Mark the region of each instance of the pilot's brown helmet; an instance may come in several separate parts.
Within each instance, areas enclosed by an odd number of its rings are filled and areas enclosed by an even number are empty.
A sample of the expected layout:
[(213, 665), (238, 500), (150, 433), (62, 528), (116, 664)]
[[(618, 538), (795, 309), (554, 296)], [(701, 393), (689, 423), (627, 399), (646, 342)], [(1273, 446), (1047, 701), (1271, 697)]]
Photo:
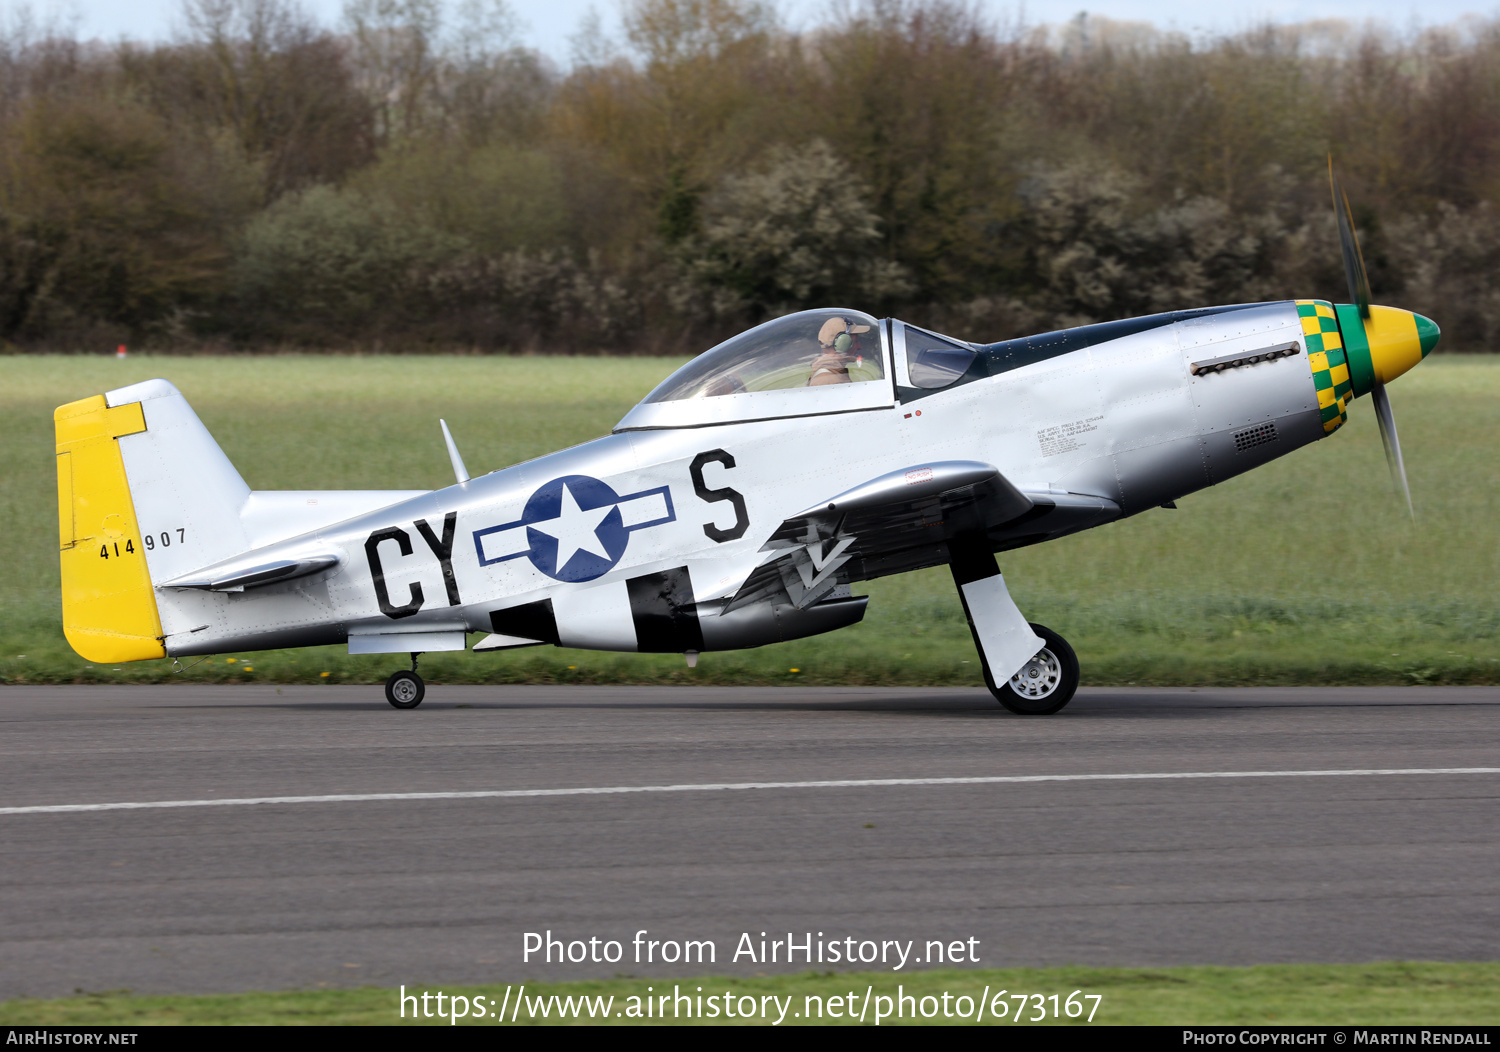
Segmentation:
[(832, 348), (842, 353), (848, 350), (852, 340), (845, 340), (843, 346), (838, 346), (838, 336), (846, 334), (856, 334), (870, 331), (870, 326), (857, 324), (853, 325), (849, 324), (847, 320), (841, 317), (831, 317), (825, 321), (820, 329), (818, 338), (820, 345), (826, 348)]

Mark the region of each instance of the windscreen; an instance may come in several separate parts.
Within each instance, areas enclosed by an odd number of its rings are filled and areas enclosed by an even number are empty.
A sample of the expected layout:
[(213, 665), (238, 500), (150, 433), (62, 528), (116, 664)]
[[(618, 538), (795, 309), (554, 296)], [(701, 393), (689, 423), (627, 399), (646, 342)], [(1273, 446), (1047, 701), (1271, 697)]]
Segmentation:
[(949, 385), (964, 375), (976, 356), (975, 350), (907, 325), (905, 332), (907, 367), (912, 386), (924, 389), (937, 389)]

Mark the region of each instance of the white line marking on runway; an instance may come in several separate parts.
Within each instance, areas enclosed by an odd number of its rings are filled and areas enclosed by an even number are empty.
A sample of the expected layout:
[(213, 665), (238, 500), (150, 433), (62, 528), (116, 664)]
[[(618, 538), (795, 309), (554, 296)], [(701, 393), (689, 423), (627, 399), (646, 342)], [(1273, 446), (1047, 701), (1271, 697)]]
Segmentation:
[(346, 794), (127, 802), (0, 807), (0, 815), (9, 815), (151, 809), (392, 801), (453, 800), (722, 791), (869, 788), (909, 786), (954, 786), (1059, 782), (1076, 782), (1384, 776), (1500, 774), (1500, 767), (1391, 769), (1336, 769), (1330, 770), (1067, 774), (724, 783), (433, 792)]

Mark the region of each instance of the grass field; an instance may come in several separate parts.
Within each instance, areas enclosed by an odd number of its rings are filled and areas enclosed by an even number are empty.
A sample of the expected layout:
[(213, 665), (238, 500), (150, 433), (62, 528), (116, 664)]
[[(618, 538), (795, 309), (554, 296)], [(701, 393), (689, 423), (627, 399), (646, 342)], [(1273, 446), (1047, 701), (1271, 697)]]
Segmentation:
[[(952, 993), (949, 1011), (972, 1013), (987, 987), (991, 1007), (996, 993), (1045, 995), (1045, 1020), (1035, 1024), (1036, 1002), (1028, 998), (1024, 1022), (1014, 1022), (1018, 1001), (1002, 997), (1003, 1025), (1086, 1024), (1089, 1008), (1094, 1008), (1092, 1025), (1415, 1025), (1422, 1026), (1493, 1025), (1500, 1020), (1500, 963), (1384, 963), (1361, 965), (1269, 965), (1244, 968), (1192, 967), (1149, 969), (1060, 968), (860, 973), (823, 973), (757, 978), (618, 979), (592, 982), (526, 983), (524, 993), (504, 986), (406, 985), (407, 992), (440, 991), (488, 1006), (562, 997), (614, 997), (611, 1009), (623, 1014), (600, 1022), (631, 1024), (629, 997), (680, 990), (692, 996), (732, 992), (736, 997), (778, 996), (787, 1008), (785, 1024), (857, 1025), (858, 1021), (827, 1016), (828, 999), (856, 991), (861, 1006), (867, 991), (893, 999), (901, 993), (916, 999), (904, 1019), (888, 1019), (881, 1025), (910, 1024), (922, 997)], [(397, 990), (368, 987), (350, 990), (223, 995), (134, 997), (120, 993), (93, 993), (57, 1000), (20, 1000), (0, 1003), (0, 1025), (118, 1026), (232, 1024), (375, 1025), (399, 1024)], [(1065, 1004), (1074, 990), (1103, 1000), (1082, 1002), (1082, 1017), (1068, 1019)], [(944, 1017), (940, 999), (927, 1006), (939, 1014), (920, 1023), (973, 1025), (973, 1018)], [(809, 994), (826, 1010), (821, 1019), (793, 1018), (807, 1008)], [(516, 1012), (518, 1024), (558, 1024), (555, 1003), (547, 1020)], [(768, 1025), (767, 1019), (729, 1020), (719, 1016), (706, 1022)], [(459, 1019), (460, 1026), (502, 1025), (496, 1019)], [(446, 1019), (406, 1018), (407, 1024), (452, 1025)], [(866, 1012), (865, 1025), (873, 1025), (873, 1007)], [(665, 1023), (701, 1022), (667, 1017)]]
[[(1500, 357), (1437, 357), (1391, 387), (1417, 511), (1414, 527), (1391, 488), (1368, 399), (1355, 403), (1349, 425), (1327, 440), (1165, 509), (1001, 558), (1012, 590), (1028, 615), (1068, 636), (1080, 655), (1085, 684), (1500, 683), (1500, 612), (1496, 514), (1500, 491)], [(375, 682), (400, 663), (389, 657), (350, 657), (340, 648), (218, 656), (174, 676), (167, 661), (97, 668), (75, 657), (62, 638), (58, 607), (52, 409), (64, 402), (158, 375), (177, 383), (253, 488), (436, 488), (452, 480), (436, 419), (446, 417), (473, 472), (484, 472), (601, 435), (678, 362), (635, 358), (329, 357), (128, 358), (98, 357), (5, 357), (0, 420), (0, 559), (6, 582), (0, 607), (0, 682), (228, 681)], [(695, 671), (674, 656), (599, 654), (543, 648), (496, 655), (434, 654), (422, 659), (429, 682), (535, 682), (979, 684), (982, 676), (947, 573), (932, 571), (862, 585), (872, 599), (865, 623), (832, 635), (744, 652), (705, 655)]]

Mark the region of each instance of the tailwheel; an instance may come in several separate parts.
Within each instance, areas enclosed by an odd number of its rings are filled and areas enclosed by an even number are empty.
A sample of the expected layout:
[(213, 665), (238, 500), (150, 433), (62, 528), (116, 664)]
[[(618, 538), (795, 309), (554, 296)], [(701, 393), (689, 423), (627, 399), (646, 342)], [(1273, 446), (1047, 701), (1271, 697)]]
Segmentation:
[(415, 671), (402, 670), (392, 674), (385, 683), (385, 693), (389, 704), (398, 709), (413, 709), (420, 705), (425, 695), (425, 683)]
[(1011, 712), (1024, 715), (1046, 715), (1058, 712), (1071, 700), (1079, 683), (1080, 669), (1075, 652), (1061, 636), (1044, 626), (1032, 623), (1030, 627), (1036, 635), (1042, 638), (1045, 645), (1004, 684), (997, 686), (986, 665), (985, 674), (987, 685), (1000, 704)]

